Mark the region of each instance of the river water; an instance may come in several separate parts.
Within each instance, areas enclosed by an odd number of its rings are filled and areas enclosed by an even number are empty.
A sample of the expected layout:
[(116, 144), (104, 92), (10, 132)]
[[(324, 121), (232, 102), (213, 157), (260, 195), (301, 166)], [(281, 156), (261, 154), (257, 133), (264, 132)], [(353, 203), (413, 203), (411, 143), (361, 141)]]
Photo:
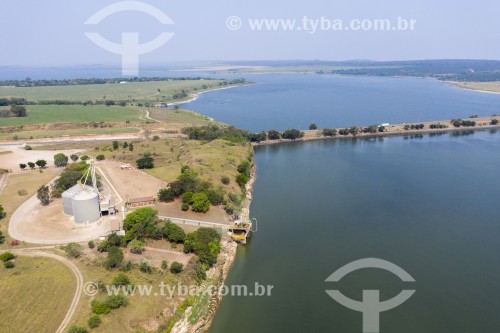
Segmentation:
[[(344, 307), (328, 296), (325, 290), (337, 289), (351, 299), (362, 300), (363, 290), (380, 290), (381, 300), (391, 299), (404, 289), (417, 290), (404, 304), (380, 315), (380, 332), (498, 332), (500, 325), (500, 219), (497, 208), (500, 197), (498, 169), (500, 162), (500, 131), (480, 131), (426, 136), (308, 142), (256, 147), (257, 180), (250, 214), (259, 220), (258, 231), (247, 245), (239, 248), (237, 258), (228, 278), (227, 285), (246, 285), (252, 291), (255, 283), (274, 286), (271, 297), (229, 296), (224, 298), (210, 333), (237, 332), (362, 332), (362, 314)], [(210, 93), (190, 104), (191, 109), (250, 130), (293, 127), (303, 128), (313, 120), (321, 126), (345, 126), (353, 124), (441, 119), (466, 116), (473, 113), (487, 115), (500, 111), (499, 96), (457, 90), (435, 81), (412, 79), (342, 78), (347, 87), (337, 82), (318, 94), (308, 83), (338, 79), (305, 76), (291, 80), (305, 80), (302, 87), (292, 88), (288, 94), (281, 78), (277, 78), (277, 87), (270, 82), (254, 86)], [(378, 258), (394, 263), (410, 274), (417, 282), (407, 284), (391, 273), (380, 269), (365, 269), (350, 273), (338, 283), (324, 282), (335, 271), (348, 263), (364, 258)], [(361, 81), (364, 92), (357, 98), (360, 89), (350, 85)], [(337, 83), (344, 94), (335, 94)], [(324, 104), (330, 99), (337, 102)]]

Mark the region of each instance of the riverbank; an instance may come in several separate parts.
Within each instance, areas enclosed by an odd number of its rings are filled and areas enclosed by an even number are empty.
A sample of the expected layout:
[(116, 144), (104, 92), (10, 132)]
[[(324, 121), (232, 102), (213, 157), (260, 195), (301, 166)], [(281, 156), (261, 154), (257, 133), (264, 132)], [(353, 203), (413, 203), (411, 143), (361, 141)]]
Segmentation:
[[(205, 333), (209, 331), (223, 297), (220, 293), (212, 296), (208, 296), (214, 285), (216, 290), (221, 290), (226, 282), (230, 270), (235, 260), (237, 251), (237, 243), (228, 237), (223, 237), (221, 244), (221, 250), (216, 263), (207, 273), (207, 278), (202, 287), (202, 293), (206, 291), (206, 295), (198, 295), (196, 300), (193, 305), (185, 313), (182, 319), (176, 323), (171, 332), (172, 333)], [(251, 176), (245, 187), (245, 198), (240, 216), (240, 220), (244, 222), (250, 222), (250, 206), (252, 202), (254, 185), (256, 180), (256, 167), (254, 163), (251, 172)]]
[(174, 106), (186, 104), (195, 101), (202, 95), (206, 93), (208, 93), (216, 91), (225, 90), (235, 88), (250, 85), (254, 83), (242, 83), (244, 84), (239, 84), (230, 86), (212, 89), (191, 94), (189, 98), (186, 100), (171, 103), (167, 104), (170, 106)]
[[(322, 140), (330, 140), (350, 138), (375, 138), (395, 136), (411, 136), (427, 134), (434, 134), (450, 132), (477, 131), (477, 130), (500, 129), (500, 124), (492, 125), (491, 122), (494, 118), (500, 120), (500, 116), (490, 116), (492, 117), (487, 117), (468, 119), (468, 120), (476, 122), (476, 126), (466, 127), (455, 127), (451, 124), (451, 120), (438, 121), (418, 123), (410, 123), (398, 124), (386, 126), (386, 131), (373, 133), (359, 133), (355, 135), (351, 134), (347, 135), (324, 136), (321, 130), (314, 130), (304, 131), (304, 137), (294, 140), (287, 140), (283, 139), (262, 141), (257, 143), (253, 143), (253, 146), (261, 146), (295, 142), (302, 142)], [(405, 129), (405, 126), (417, 125), (418, 124), (424, 124), (424, 129)], [(444, 125), (449, 127), (430, 129), (431, 125)], [(342, 128), (338, 128), (337, 132)]]
[(500, 82), (464, 82), (446, 81), (454, 87), (460, 89), (479, 92), (483, 93), (494, 94), (500, 94)]

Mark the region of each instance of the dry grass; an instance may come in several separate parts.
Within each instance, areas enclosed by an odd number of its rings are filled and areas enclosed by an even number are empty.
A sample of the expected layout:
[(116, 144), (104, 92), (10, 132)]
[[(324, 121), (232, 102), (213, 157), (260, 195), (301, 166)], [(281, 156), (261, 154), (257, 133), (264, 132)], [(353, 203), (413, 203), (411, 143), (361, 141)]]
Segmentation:
[[(44, 173), (34, 172), (28, 172), (9, 176), (7, 183), (3, 191), (0, 195), (0, 203), (4, 208), (8, 215), (0, 221), (0, 229), (6, 237), (8, 235), (7, 228), (10, 215), (25, 201), (35, 194), (38, 188), (43, 185), (48, 183), (58, 175), (62, 171), (59, 169), (47, 169), (42, 172)], [(21, 196), (17, 192), (23, 188), (28, 194)], [(1, 246), (5, 247), (9, 240), (11, 239), (7, 237), (6, 243)]]
[(15, 261), (16, 267), (10, 270), (0, 267), (0, 332), (23, 333), (27, 332), (50, 333), (55, 332), (65, 316), (74, 294), (74, 277), (70, 270), (63, 264), (49, 258), (36, 258), (19, 256)]
[(465, 82), (455, 83), (456, 86), (461, 88), (473, 90), (478, 90), (488, 92), (496, 93), (500, 93), (500, 82), (496, 81), (498, 82)]
[[(113, 310), (107, 315), (101, 315), (102, 323), (100, 327), (91, 331), (96, 333), (103, 332), (155, 332), (159, 325), (166, 323), (174, 313), (176, 308), (182, 300), (179, 296), (170, 299), (166, 296), (162, 296), (158, 287), (162, 282), (166, 285), (176, 285), (179, 283), (189, 285), (193, 283), (188, 270), (178, 275), (158, 270), (151, 274), (144, 273), (136, 268), (130, 271), (125, 273), (135, 285), (149, 285), (153, 286), (152, 293), (150, 296), (128, 296), (129, 304), (127, 307)], [(113, 278), (121, 272), (117, 271), (109, 271), (100, 266), (101, 259), (90, 256), (86, 256), (78, 260), (77, 264), (84, 276), (84, 281), (100, 281), (106, 284), (110, 284)], [(83, 295), (77, 312), (72, 324), (86, 327), (88, 318), (92, 315), (91, 310), (89, 305), (90, 297)], [(102, 292), (95, 298), (102, 301), (106, 296), (106, 292)]]

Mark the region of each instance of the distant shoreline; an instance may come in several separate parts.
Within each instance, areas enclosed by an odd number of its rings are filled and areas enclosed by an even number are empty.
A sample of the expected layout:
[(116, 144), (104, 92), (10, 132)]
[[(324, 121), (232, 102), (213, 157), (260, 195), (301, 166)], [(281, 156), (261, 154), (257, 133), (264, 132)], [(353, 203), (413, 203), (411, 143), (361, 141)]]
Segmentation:
[[(399, 124), (395, 125), (391, 125), (398, 130), (384, 132), (370, 133), (360, 133), (355, 136), (351, 134), (347, 135), (341, 135), (337, 134), (336, 136), (328, 137), (322, 135), (321, 130), (309, 131), (305, 131), (305, 137), (294, 140), (289, 140), (283, 139), (262, 141), (258, 143), (253, 143), (253, 147), (300, 142), (304, 142), (325, 140), (356, 139), (380, 138), (387, 137), (410, 136), (429, 134), (434, 134), (454, 132), (489, 130), (500, 130), (500, 124), (494, 125), (482, 125), (471, 127), (453, 127), (434, 129), (427, 128), (420, 130), (409, 130), (399, 129), (405, 126), (405, 124)], [(439, 121), (423, 123), (427, 126), (431, 124), (449, 124), (450, 120), (445, 121)], [(471, 119), (478, 122), (487, 120), (498, 119), (500, 120), (500, 116), (498, 117), (494, 117)]]

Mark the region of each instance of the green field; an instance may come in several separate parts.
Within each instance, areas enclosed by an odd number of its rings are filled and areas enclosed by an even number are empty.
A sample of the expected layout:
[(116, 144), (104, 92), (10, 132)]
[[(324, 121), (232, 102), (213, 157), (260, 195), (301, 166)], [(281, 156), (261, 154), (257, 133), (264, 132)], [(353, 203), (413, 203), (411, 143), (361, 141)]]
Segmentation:
[(122, 100), (129, 101), (173, 101), (173, 94), (180, 93), (183, 89), (189, 93), (217, 88), (222, 80), (177, 80), (175, 81), (161, 81), (137, 82), (122, 84), (106, 84), (63, 86), (29, 87), (0, 87), (0, 97), (23, 97), (30, 101), (51, 100), (91, 101), (102, 100), (113, 100), (118, 101)]
[(28, 117), (20, 117), (0, 118), (0, 127), (28, 125), (55, 123), (72, 123), (95, 122), (127, 122), (125, 121), (135, 122), (142, 121), (139, 117), (143, 112), (133, 107), (108, 106), (100, 105), (87, 106), (77, 105), (30, 105), (26, 107), (28, 111)]
[(69, 136), (99, 135), (121, 134), (136, 133), (141, 130), (137, 128), (90, 128), (88, 129), (57, 130), (44, 130), (22, 131), (18, 131), (11, 133), (0, 133), (0, 140), (26, 140), (32, 138), (47, 138)]

